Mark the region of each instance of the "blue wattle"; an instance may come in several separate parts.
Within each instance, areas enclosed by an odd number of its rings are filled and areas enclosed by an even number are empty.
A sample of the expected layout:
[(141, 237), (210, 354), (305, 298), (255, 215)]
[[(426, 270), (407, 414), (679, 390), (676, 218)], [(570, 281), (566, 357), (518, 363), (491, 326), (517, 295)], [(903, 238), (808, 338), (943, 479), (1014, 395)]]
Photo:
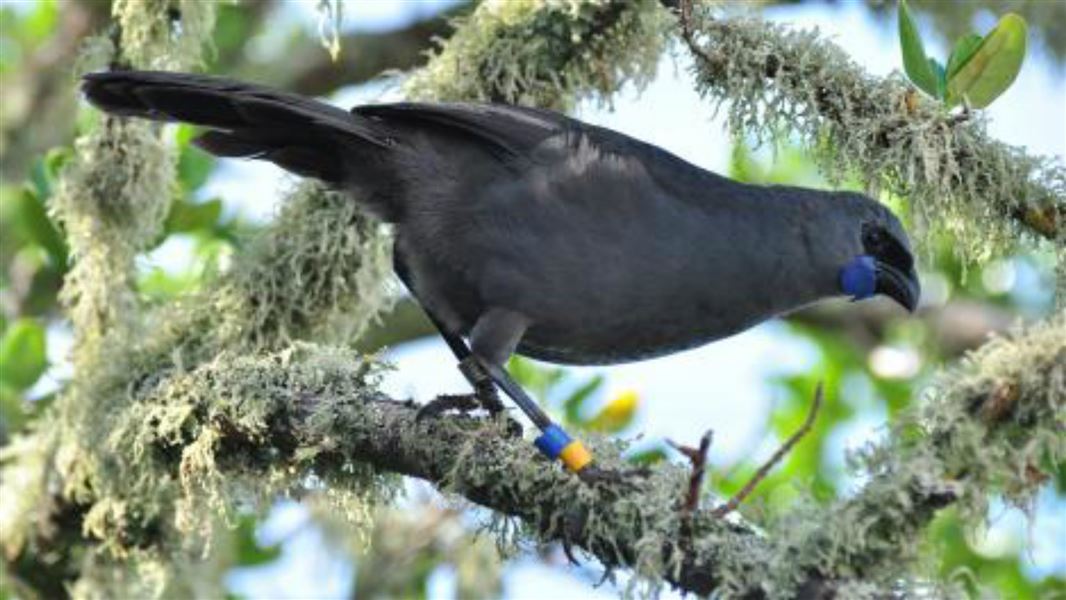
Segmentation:
[(868, 255), (860, 255), (851, 261), (842, 268), (840, 274), (841, 291), (855, 300), (859, 300), (871, 297), (875, 294), (877, 278), (876, 273), (876, 263), (873, 257)]

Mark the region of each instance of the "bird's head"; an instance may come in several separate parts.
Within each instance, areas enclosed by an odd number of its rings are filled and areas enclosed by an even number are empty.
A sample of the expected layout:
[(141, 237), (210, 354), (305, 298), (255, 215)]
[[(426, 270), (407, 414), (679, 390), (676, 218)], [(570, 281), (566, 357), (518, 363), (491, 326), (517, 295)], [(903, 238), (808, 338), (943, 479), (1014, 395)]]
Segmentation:
[(848, 192), (840, 193), (846, 205), (846, 219), (838, 222), (842, 242), (835, 249), (835, 260), (839, 265), (837, 280), (838, 292), (857, 301), (879, 295), (887, 296), (911, 312), (916, 309), (920, 295), (920, 285), (914, 266), (914, 261), (907, 235), (898, 219), (883, 205), (861, 194)]

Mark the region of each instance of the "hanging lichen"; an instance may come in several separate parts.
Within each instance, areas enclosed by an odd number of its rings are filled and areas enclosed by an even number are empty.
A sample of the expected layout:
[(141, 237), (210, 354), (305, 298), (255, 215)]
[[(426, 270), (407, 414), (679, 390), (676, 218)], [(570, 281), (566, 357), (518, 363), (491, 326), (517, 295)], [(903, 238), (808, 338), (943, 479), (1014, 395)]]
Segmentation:
[(604, 99), (616, 92), (626, 80), (644, 84), (652, 78), (665, 44), (670, 18), (654, 0), (581, 2), (576, 0), (542, 3), (524, 0), (484, 2), (468, 18), (458, 21), (457, 31), (444, 42), (427, 66), (415, 73), (404, 86), (407, 95), (417, 99), (443, 101), (495, 101), (566, 110), (581, 98), (595, 96)]
[(174, 173), (170, 152), (153, 127), (145, 123), (106, 118), (98, 128), (75, 142), (75, 161), (66, 168), (53, 204), (53, 213), (64, 228), (72, 251), (73, 265), (65, 279), (61, 298), (73, 323), (79, 346), (74, 361), (81, 363), (97, 352), (93, 344), (114, 325), (132, 326), (136, 311), (136, 300), (133, 290), (133, 259), (159, 232), (169, 206)]
[(383, 284), (391, 272), (390, 240), (381, 233), (379, 224), (362, 209), (357, 200), (345, 193), (329, 191), (318, 184), (308, 182), (300, 186), (286, 201), (274, 225), (251, 245), (211, 300), (214, 310), (228, 317), (217, 325), (223, 328), (217, 334), (231, 342), (242, 338), (257, 346), (270, 345), (270, 341), (312, 335), (318, 341), (347, 342), (355, 338), (380, 311), (388, 306), (392, 296)]
[(115, 0), (111, 10), (121, 35), (120, 57), (133, 68), (156, 70), (187, 70), (200, 66), (205, 48), (210, 42), (216, 16), (217, 3), (200, 0)]

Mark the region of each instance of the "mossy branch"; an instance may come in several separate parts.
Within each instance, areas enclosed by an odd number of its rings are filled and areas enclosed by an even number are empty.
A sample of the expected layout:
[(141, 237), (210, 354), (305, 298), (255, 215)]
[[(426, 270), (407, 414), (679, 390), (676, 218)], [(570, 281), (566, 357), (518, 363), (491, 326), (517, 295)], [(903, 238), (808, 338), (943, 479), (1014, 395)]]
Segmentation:
[[(700, 595), (716, 591), (732, 596), (779, 597), (834, 591), (847, 597), (879, 595), (917, 581), (913, 572), (923, 529), (939, 508), (955, 503), (969, 519), (983, 519), (989, 494), (1000, 492), (1015, 503), (1025, 504), (1066, 458), (1066, 442), (1060, 434), (1066, 417), (1066, 316), (988, 344), (933, 387), (925, 403), (900, 419), (885, 441), (857, 457), (858, 472), (870, 481), (854, 496), (830, 506), (803, 506), (759, 530), (740, 521), (716, 518), (706, 509), (690, 517), (680, 510), (688, 480), (686, 471), (672, 464), (657, 466), (647, 478), (590, 487), (544, 460), (508, 424), (453, 416), (417, 421), (415, 404), (388, 399), (375, 392), (378, 366), (349, 351), (303, 344), (253, 356), (227, 351), (195, 368), (173, 373), (137, 390), (122, 421), (107, 435), (109, 450), (134, 447), (164, 484), (163, 524), (132, 530), (133, 537), (108, 536), (120, 551), (135, 555), (173, 525), (192, 533), (203, 523), (181, 518), (226, 509), (234, 491), (256, 482), (256, 495), (267, 497), (297, 484), (290, 473), (308, 474), (365, 500), (394, 494), (388, 473), (424, 478), (441, 489), (521, 521), (528, 536), (540, 541), (557, 541), (583, 549), (611, 567), (630, 568), (651, 586), (667, 582)], [(620, 466), (619, 445), (595, 443), (597, 456), (608, 466)], [(144, 465), (129, 464), (120, 478), (133, 486)], [(336, 504), (339, 509), (354, 507), (347, 499)]]
[(698, 91), (717, 102), (725, 104), (730, 128), (764, 141), (779, 136), (796, 136), (820, 159), (830, 177), (857, 176), (872, 189), (886, 188), (907, 198), (920, 222), (956, 233), (964, 257), (979, 259), (1024, 237), (1066, 241), (1066, 168), (1050, 157), (1035, 156), (991, 138), (980, 113), (953, 114), (918, 93), (897, 74), (884, 79), (870, 76), (838, 47), (814, 32), (799, 32), (760, 20), (747, 18), (716, 19), (704, 2), (690, 8), (691, 0), (683, 0), (686, 15), (681, 24), (682, 37), (694, 57)]

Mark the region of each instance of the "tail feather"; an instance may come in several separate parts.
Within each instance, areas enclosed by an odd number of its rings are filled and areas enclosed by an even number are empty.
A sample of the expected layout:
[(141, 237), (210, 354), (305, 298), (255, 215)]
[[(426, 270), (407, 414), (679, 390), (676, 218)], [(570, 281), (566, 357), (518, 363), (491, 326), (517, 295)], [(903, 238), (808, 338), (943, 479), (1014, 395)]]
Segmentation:
[(96, 72), (85, 76), (82, 89), (90, 103), (111, 114), (169, 122), (184, 122), (210, 129), (194, 142), (204, 150), (219, 156), (256, 158), (270, 161), (299, 175), (314, 177), (334, 185), (364, 187), (388, 176), (386, 162), (381, 156), (393, 149), (387, 132), (375, 121), (314, 100), (264, 87), (216, 77), (180, 73), (141, 71)]

